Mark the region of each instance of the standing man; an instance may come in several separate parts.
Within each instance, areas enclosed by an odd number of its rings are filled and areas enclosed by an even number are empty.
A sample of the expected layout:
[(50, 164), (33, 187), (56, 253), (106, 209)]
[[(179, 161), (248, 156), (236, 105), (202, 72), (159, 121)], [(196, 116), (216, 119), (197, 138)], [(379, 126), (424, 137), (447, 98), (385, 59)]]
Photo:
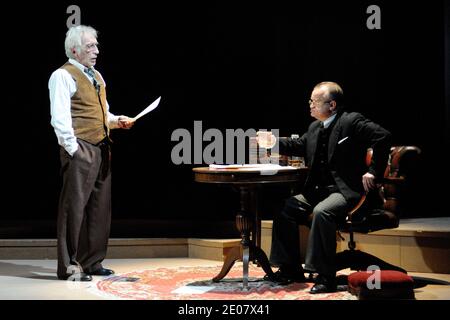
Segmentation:
[(52, 73), (49, 82), (49, 88), (51, 108), (51, 124), (54, 128), (60, 148), (61, 170), (63, 180), (59, 203), (57, 224), (58, 256), (57, 277), (63, 280), (68, 279), (73, 273), (77, 273), (77, 279), (81, 281), (90, 281), (93, 275), (107, 276), (115, 272), (103, 267), (102, 262), (106, 255), (111, 219), (111, 178), (110, 129), (116, 128), (129, 129), (135, 124), (127, 116), (116, 116), (110, 113), (106, 97), (105, 83), (100, 73), (94, 69), (99, 51), (97, 39), (97, 31), (91, 27), (81, 25), (68, 29), (65, 41), (65, 51), (69, 61)]
[[(338, 223), (344, 221), (349, 210), (356, 205), (362, 193), (375, 187), (375, 179), (383, 176), (390, 148), (390, 132), (359, 114), (345, 112), (342, 105), (343, 91), (336, 82), (321, 82), (314, 87), (309, 102), (311, 116), (317, 119), (309, 127), (307, 132), (299, 139), (283, 138), (279, 140), (280, 154), (304, 156), (306, 164), (310, 169), (302, 193), (288, 199), (281, 213), (274, 218), (270, 263), (280, 267), (275, 274), (275, 281), (284, 283), (305, 281), (304, 272), (301, 265), (300, 256), (298, 224), (310, 225), (310, 230), (305, 261), (305, 270), (319, 274), (310, 292), (315, 293), (333, 292), (337, 290), (336, 277), (336, 232)], [(368, 168), (365, 163), (368, 147), (373, 149), (372, 162)], [(276, 140), (274, 136), (267, 140)]]

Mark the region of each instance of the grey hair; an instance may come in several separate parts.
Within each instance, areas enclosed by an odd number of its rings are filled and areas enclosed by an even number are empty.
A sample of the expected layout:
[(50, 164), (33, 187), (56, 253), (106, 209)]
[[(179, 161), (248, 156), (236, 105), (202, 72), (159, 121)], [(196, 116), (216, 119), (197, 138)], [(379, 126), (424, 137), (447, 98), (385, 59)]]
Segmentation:
[(80, 51), (82, 44), (82, 36), (86, 33), (90, 34), (97, 38), (97, 32), (93, 27), (82, 25), (74, 26), (69, 29), (66, 34), (65, 43), (65, 51), (67, 57), (73, 59), (75, 58), (72, 51), (74, 48), (78, 52)]

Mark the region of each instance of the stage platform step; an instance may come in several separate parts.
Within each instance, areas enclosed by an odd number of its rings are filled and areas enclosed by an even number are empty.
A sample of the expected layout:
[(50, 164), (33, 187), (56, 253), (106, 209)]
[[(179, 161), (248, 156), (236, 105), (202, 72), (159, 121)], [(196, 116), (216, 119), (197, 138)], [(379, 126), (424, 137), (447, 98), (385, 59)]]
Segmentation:
[[(397, 229), (382, 230), (368, 234), (354, 234), (358, 249), (370, 253), (388, 262), (399, 266), (411, 272), (429, 272), (450, 274), (450, 218), (433, 218), (403, 219)], [(222, 261), (227, 252), (233, 248), (240, 245), (240, 239), (215, 239), (181, 238), (110, 238), (107, 258), (113, 259), (140, 258), (158, 258), (187, 257)], [(56, 239), (0, 239), (0, 259), (56, 259)], [(261, 241), (261, 247), (269, 257), (272, 231), (272, 221), (266, 219), (262, 222)], [(300, 243), (302, 255), (304, 256), (308, 233), (308, 229), (300, 225)], [(337, 247), (338, 252), (347, 249), (347, 241), (343, 241), (338, 238)], [(344, 232), (343, 237), (349, 238)]]
[[(234, 247), (239, 246), (240, 239), (222, 239), (168, 238), (141, 238), (135, 239), (131, 238), (121, 239), (114, 238), (109, 240), (107, 259), (148, 258), (161, 258), (184, 257), (223, 261), (224, 257), (229, 250)], [(57, 254), (56, 247), (57, 243), (56, 239), (0, 239), (0, 260), (40, 259), (57, 259)]]
[[(355, 241), (358, 249), (376, 256), (390, 263), (401, 267), (411, 272), (417, 272), (450, 273), (450, 217), (434, 218), (402, 219), (398, 228), (381, 230), (367, 234), (359, 234), (355, 233)], [(272, 220), (262, 221), (261, 246), (265, 252), (269, 255), (272, 232)], [(300, 243), (303, 262), (309, 229), (300, 225)], [(342, 233), (346, 241), (337, 238), (337, 251), (342, 251), (347, 249), (348, 234)]]

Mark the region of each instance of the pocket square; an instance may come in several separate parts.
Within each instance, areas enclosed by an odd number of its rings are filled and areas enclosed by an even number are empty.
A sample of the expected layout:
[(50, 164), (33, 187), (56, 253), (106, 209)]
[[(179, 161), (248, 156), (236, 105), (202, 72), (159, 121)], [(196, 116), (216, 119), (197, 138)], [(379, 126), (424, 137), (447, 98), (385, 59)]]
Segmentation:
[(349, 136), (346, 137), (338, 141), (338, 144), (340, 144), (345, 141), (345, 140), (349, 138)]

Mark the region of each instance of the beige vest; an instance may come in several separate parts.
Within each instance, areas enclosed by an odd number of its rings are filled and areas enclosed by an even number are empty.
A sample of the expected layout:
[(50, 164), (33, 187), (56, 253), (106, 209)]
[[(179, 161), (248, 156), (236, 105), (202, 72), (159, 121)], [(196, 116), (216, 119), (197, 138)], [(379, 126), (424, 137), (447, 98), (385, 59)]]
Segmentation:
[(78, 67), (66, 62), (61, 68), (69, 72), (75, 81), (77, 86), (77, 90), (71, 98), (71, 108), (72, 124), (74, 131), (76, 137), (92, 144), (96, 144), (102, 141), (104, 138), (109, 136), (109, 129), (107, 113), (106, 94), (105, 85), (97, 71), (95, 71), (95, 76), (96, 80), (100, 86), (99, 94), (94, 86)]

